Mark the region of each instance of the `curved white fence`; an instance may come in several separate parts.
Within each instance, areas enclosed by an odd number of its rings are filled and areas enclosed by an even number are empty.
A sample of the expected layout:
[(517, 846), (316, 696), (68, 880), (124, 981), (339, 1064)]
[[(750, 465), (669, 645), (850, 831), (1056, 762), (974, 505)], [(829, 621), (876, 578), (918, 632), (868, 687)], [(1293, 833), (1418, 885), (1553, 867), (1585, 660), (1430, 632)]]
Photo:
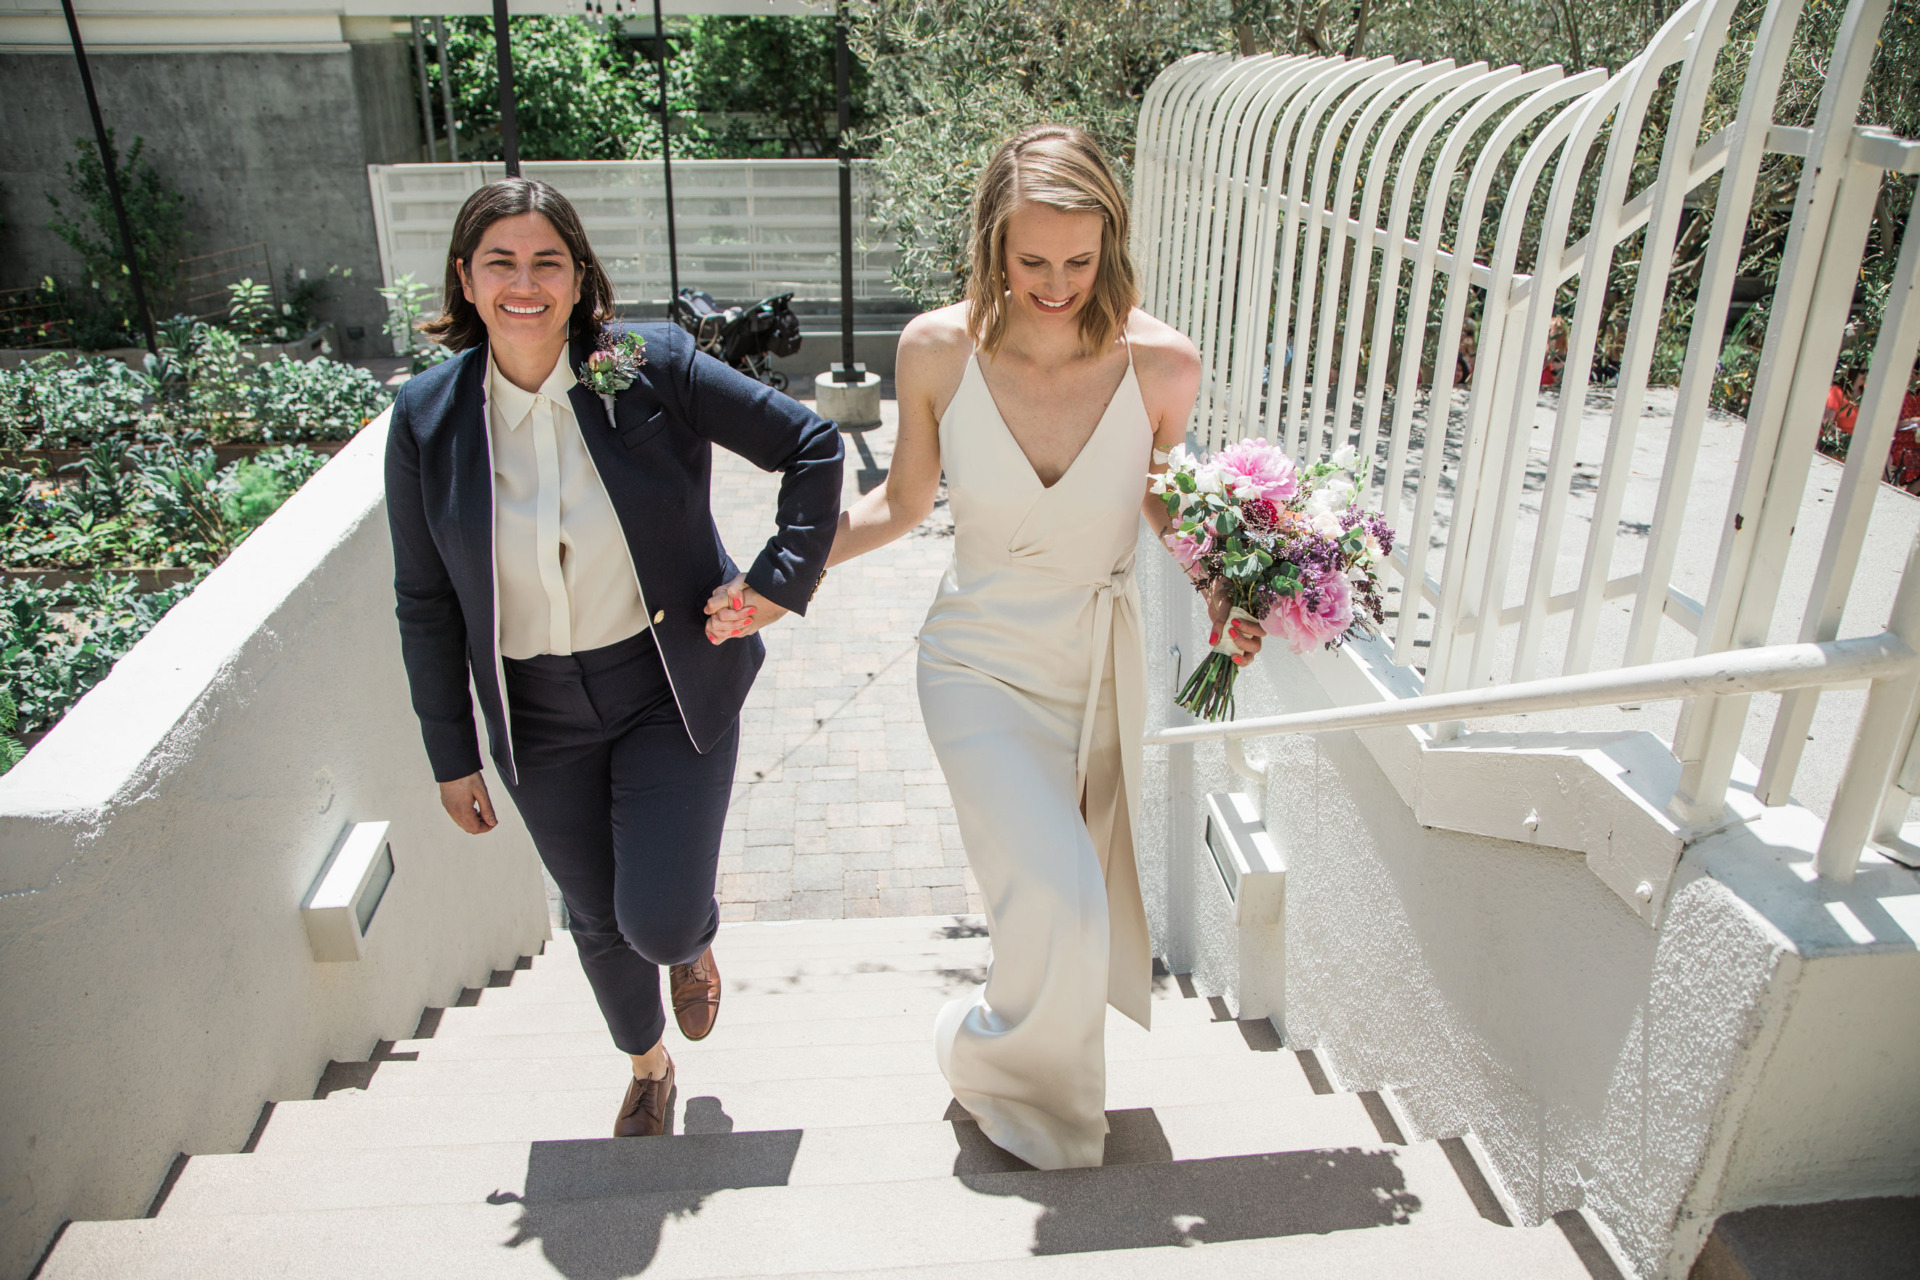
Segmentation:
[[(1689, 0), (1635, 60), (1616, 74), (1295, 56), (1192, 56), (1163, 72), (1144, 99), (1139, 121), (1135, 245), (1148, 307), (1197, 341), (1206, 372), (1192, 431), (1203, 447), (1261, 434), (1308, 462), (1349, 444), (1374, 460), (1369, 498), (1396, 524), (1400, 611), (1388, 624), (1394, 663), (1423, 669), (1425, 695), (1675, 658), (1679, 641), (1697, 657), (1766, 645), (1883, 173), (1920, 173), (1920, 145), (1855, 122), (1888, 0), (1851, 0), (1832, 54), (1816, 120), (1809, 129), (1776, 126), (1772, 113), (1804, 0), (1772, 0), (1751, 46), (1727, 41), (1734, 0)], [(1837, 639), (1920, 333), (1920, 235), (1907, 234), (1798, 637), (1805, 644)], [(1762, 164), (1769, 153), (1803, 157), (1790, 226), (1726, 509), (1706, 511), (1696, 481), (1710, 421), (1709, 399)], [(1822, 845), (1821, 872), (1846, 879), (1867, 840), (1897, 841), (1920, 770), (1911, 751), (1919, 677), (1910, 661), (1875, 680)], [(1751, 696), (1675, 688), (1690, 701), (1673, 737), (1681, 782), (1667, 809), (1685, 827), (1719, 822)], [(1712, 210), (1680, 387), (1650, 427), (1649, 376), (1684, 217), (1702, 217)], [(1775, 720), (1758, 792), (1770, 804), (1787, 802), (1821, 686), (1789, 691)], [(1734, 57), (1746, 60), (1736, 115), (1705, 135), (1709, 85)], [(1920, 574), (1908, 574), (1887, 627), (1889, 645), (1920, 649)], [(1550, 423), (1534, 424), (1545, 362), (1563, 332), (1565, 363)], [(1652, 507), (1639, 564), (1619, 533), (1629, 494)], [(1614, 262), (1639, 260), (1630, 298), (1608, 297)], [(1706, 538), (1718, 546), (1693, 595), (1675, 583), (1678, 565), (1703, 569)], [(1574, 515), (1589, 521), (1583, 546), (1568, 535)], [(1625, 305), (1624, 331), (1602, 321)]]

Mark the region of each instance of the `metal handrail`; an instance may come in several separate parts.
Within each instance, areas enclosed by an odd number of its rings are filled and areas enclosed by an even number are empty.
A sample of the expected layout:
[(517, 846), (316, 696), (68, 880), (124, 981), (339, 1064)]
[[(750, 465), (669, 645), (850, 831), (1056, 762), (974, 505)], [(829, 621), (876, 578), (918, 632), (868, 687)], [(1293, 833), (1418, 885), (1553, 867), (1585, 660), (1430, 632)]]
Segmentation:
[(1623, 702), (1673, 701), (1704, 695), (1740, 695), (1890, 678), (1920, 672), (1920, 655), (1891, 631), (1847, 640), (1765, 646), (1600, 672), (1527, 681), (1494, 688), (1427, 695), (1376, 703), (1172, 728), (1145, 733), (1146, 745), (1178, 745), (1212, 740), (1392, 727), (1524, 712), (1567, 710)]

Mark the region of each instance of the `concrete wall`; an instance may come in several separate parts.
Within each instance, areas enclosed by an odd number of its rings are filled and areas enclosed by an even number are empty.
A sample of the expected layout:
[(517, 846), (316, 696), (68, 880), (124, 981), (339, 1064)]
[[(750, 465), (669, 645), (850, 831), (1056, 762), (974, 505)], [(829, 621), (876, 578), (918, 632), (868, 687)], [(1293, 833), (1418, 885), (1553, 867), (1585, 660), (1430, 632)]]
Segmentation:
[[(1920, 953), (1920, 875), (1874, 860), (1851, 888), (1807, 881), (1818, 824), (1802, 810), (1776, 810), (1688, 849), (1658, 931), (1650, 927), (1574, 853), (1422, 827), (1355, 734), (1249, 742), (1249, 755), (1272, 759), (1264, 814), (1287, 859), (1284, 1038), (1290, 1046), (1314, 1048), (1341, 1088), (1386, 1091), (1422, 1139), (1472, 1134), (1519, 1217), (1530, 1225), (1564, 1209), (1583, 1209), (1632, 1275), (1683, 1277), (1717, 1214), (1750, 1205), (1920, 1190)], [(1236, 1001), (1231, 915), (1186, 797), (1247, 788), (1214, 745), (1183, 753), (1150, 748), (1142, 871), (1157, 951), (1203, 991)], [(1173, 681), (1169, 644), (1198, 655), (1199, 617), (1189, 588), (1166, 589), (1162, 553), (1142, 539), (1152, 707)], [(1239, 680), (1238, 715), (1246, 717), (1329, 706), (1322, 673), (1343, 656), (1296, 657), (1275, 647)], [(1866, 944), (1851, 939), (1828, 904), (1839, 902), (1874, 935)]]
[[(0, 784), (0, 1190), (0, 1277), (25, 1276), (64, 1219), (139, 1216), (148, 1206), (176, 1153), (232, 1152), (244, 1144), (265, 1100), (309, 1098), (328, 1059), (363, 1060), (378, 1039), (409, 1036), (424, 1005), (446, 1005), (549, 935), (538, 860), (510, 804), (494, 833), (466, 837), (443, 814), (412, 715), (398, 649), (381, 473), (385, 417), (368, 428), (150, 633)], [(298, 907), (345, 826), (387, 819), (396, 870), (358, 962), (325, 964), (313, 960)]]
[[(146, 138), (143, 155), (185, 198), (189, 256), (266, 241), (277, 278), (290, 267), (323, 273), (330, 264), (352, 269), (353, 280), (335, 286), (321, 316), (338, 324), (348, 357), (388, 354), (378, 252), (365, 165), (421, 159), (418, 108), (410, 77), (410, 50), (401, 40), (329, 44), (316, 52), (265, 51), (99, 52), (90, 58), (102, 112), (124, 155), (137, 135)], [(78, 260), (46, 227), (51, 212), (46, 193), (67, 198), (65, 166), (73, 157), (75, 138), (93, 138), (78, 73), (69, 50), (0, 53), (0, 138), (0, 289), (33, 284), (49, 272), (68, 284), (80, 283)]]

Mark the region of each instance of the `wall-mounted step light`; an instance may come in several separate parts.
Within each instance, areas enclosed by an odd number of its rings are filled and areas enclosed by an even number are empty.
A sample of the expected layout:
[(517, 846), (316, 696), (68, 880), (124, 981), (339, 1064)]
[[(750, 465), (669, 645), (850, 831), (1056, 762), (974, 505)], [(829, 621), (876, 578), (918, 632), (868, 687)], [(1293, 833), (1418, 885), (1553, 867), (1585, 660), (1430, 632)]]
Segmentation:
[(1283, 1018), (1285, 986), (1284, 945), (1285, 859), (1260, 818), (1253, 797), (1239, 793), (1212, 793), (1207, 796), (1205, 842), (1218, 873), (1225, 900), (1219, 913), (1229, 918), (1236, 940), (1228, 972), (1216, 975), (1216, 984), (1224, 990), (1237, 1019), (1270, 1018), (1279, 1026)]
[(315, 959), (323, 962), (356, 961), (364, 954), (365, 936), (395, 871), (388, 835), (388, 821), (352, 824), (346, 829), (303, 903), (302, 913)]

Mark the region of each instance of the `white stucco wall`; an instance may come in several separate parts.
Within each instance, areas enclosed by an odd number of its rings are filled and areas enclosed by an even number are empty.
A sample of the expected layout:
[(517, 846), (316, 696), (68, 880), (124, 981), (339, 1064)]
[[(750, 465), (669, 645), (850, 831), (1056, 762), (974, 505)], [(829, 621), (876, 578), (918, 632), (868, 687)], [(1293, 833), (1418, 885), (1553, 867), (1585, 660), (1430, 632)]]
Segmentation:
[[(468, 838), (442, 813), (411, 711), (399, 653), (381, 475), (385, 418), (366, 429), (139, 644), (0, 785), (0, 1277), (25, 1276), (63, 1220), (140, 1215), (177, 1154), (232, 1151), (244, 1144), (264, 1101), (309, 1098), (328, 1059), (362, 1060), (378, 1039), (410, 1035), (424, 1005), (447, 1003), (548, 936), (543, 887), (530, 841), (506, 802), (498, 830)], [(388, 820), (396, 870), (357, 963), (313, 961), (298, 907), (345, 825)]]
[[(1249, 755), (1272, 759), (1264, 812), (1287, 857), (1285, 1040), (1315, 1050), (1340, 1088), (1388, 1090), (1420, 1139), (1476, 1134), (1498, 1181), (1528, 1224), (1565, 1209), (1584, 1209), (1637, 1275), (1683, 1277), (1717, 1214), (1746, 1206), (1920, 1190), (1920, 956), (1907, 928), (1920, 926), (1920, 875), (1872, 861), (1850, 888), (1807, 879), (1818, 824), (1803, 810), (1773, 810), (1689, 849), (1655, 930), (1574, 852), (1422, 827), (1355, 734), (1249, 742)], [(1215, 870), (1165, 788), (1184, 771), (1177, 752), (1150, 750), (1141, 870), (1157, 951), (1205, 993), (1232, 996), (1232, 945)], [(1241, 717), (1331, 706), (1313, 663), (1273, 649), (1239, 680)], [(1167, 647), (1200, 622), (1184, 591), (1163, 592), (1157, 566), (1143, 580), (1155, 705), (1170, 681)], [(1247, 789), (1214, 745), (1193, 750), (1191, 794)], [(1850, 938), (1827, 904), (1839, 902), (1875, 936), (1869, 944)]]

